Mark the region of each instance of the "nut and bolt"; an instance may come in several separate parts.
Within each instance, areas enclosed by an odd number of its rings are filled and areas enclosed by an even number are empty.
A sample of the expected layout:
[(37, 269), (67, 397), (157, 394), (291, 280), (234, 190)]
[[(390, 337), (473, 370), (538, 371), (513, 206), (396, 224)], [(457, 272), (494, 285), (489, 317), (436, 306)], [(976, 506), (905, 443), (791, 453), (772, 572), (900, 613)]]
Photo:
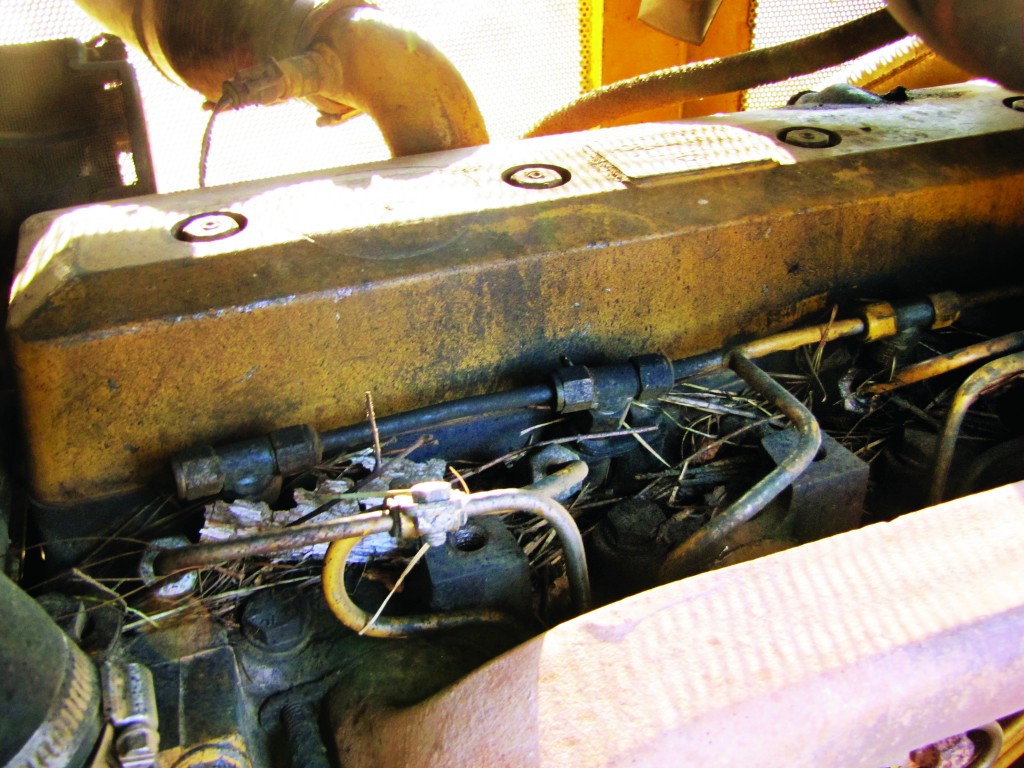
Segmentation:
[(839, 144), (839, 136), (833, 132), (822, 129), (807, 127), (790, 127), (782, 130), (779, 134), (779, 139), (785, 143), (801, 148), (814, 149), (827, 148)]
[(452, 489), (449, 483), (444, 481), (426, 481), (413, 485), (410, 489), (410, 494), (414, 502), (418, 504), (431, 503), (451, 500), (452, 494)]
[(501, 179), (511, 186), (527, 189), (549, 189), (564, 185), (571, 179), (570, 171), (559, 166), (544, 164), (528, 164), (512, 167), (503, 172)]
[(240, 618), (243, 634), (254, 645), (265, 651), (279, 653), (294, 650), (304, 645), (309, 636), (305, 605), (301, 593), (292, 592), (286, 593), (275, 590), (262, 590), (254, 595), (244, 604)]
[(246, 218), (240, 214), (232, 212), (207, 212), (188, 217), (175, 225), (172, 229), (172, 234), (176, 239), (186, 242), (208, 242), (228, 238), (242, 231), (248, 223)]
[(408, 491), (413, 502), (412, 506), (401, 506), (402, 511), (415, 521), (418, 532), (431, 547), (439, 547), (446, 544), (448, 533), (459, 529), (466, 523), (466, 516), (461, 504), (457, 500), (453, 500), (455, 494), (449, 484), (443, 481), (428, 481), (415, 484)]

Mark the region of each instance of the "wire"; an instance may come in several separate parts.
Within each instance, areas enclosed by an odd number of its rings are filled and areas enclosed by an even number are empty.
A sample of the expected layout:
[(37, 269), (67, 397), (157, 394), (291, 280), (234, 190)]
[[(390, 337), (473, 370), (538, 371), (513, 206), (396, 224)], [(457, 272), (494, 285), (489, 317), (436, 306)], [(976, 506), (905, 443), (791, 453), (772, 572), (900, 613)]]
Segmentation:
[(199, 188), (205, 188), (209, 155), (211, 146), (213, 129), (216, 117), (222, 112), (227, 110), (231, 103), (229, 97), (224, 95), (213, 107), (203, 135), (200, 154), (198, 172), (198, 184)]

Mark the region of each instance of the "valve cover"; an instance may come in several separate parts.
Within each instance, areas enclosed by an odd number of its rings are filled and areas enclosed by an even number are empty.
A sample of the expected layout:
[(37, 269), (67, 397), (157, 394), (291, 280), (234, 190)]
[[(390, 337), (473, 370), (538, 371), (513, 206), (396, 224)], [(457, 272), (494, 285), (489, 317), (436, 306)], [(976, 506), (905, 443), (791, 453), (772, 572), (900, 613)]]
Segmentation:
[(326, 429), (364, 418), (365, 391), (371, 391), (379, 415), (464, 395), (542, 380), (564, 355), (576, 363), (601, 363), (651, 351), (676, 357), (720, 347), (731, 339), (774, 331), (836, 299), (921, 293), (1000, 266), (1024, 221), (1024, 114), (1006, 107), (1009, 93), (985, 83), (916, 92), (903, 104), (787, 108), (543, 138), (177, 194), (142, 197), (37, 215), (24, 224), (8, 325), (25, 421), (32, 490), (40, 502), (62, 506), (121, 494), (168, 474), (168, 457), (191, 444), (243, 438), (299, 422)]

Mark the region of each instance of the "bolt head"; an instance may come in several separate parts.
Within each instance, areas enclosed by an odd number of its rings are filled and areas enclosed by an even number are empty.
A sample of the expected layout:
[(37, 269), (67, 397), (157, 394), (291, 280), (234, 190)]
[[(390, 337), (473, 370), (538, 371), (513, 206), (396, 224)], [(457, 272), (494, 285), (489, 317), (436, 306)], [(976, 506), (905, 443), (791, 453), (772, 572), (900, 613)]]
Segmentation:
[(247, 224), (247, 219), (240, 214), (232, 212), (207, 212), (188, 217), (175, 225), (172, 229), (172, 234), (176, 239), (186, 242), (202, 242), (220, 240), (237, 234), (243, 230)]
[(779, 135), (782, 141), (793, 146), (804, 148), (827, 148), (836, 144), (836, 137), (828, 131), (807, 127), (796, 127), (783, 130)]
[(1024, 112), (1024, 97), (1013, 100), (1010, 105), (1015, 111), (1019, 111)]
[(427, 481), (415, 484), (410, 489), (410, 493), (414, 502), (418, 504), (440, 502), (450, 500), (452, 496), (452, 490), (450, 484), (444, 481)]
[(559, 166), (544, 164), (528, 164), (507, 169), (502, 175), (502, 179), (509, 185), (527, 189), (547, 189), (565, 185), (571, 178), (571, 173), (566, 169)]
[(243, 633), (252, 643), (268, 651), (280, 652), (294, 650), (304, 643), (307, 637), (307, 621), (306, 612), (301, 593), (295, 592), (286, 593), (278, 590), (261, 590), (247, 600), (242, 609), (240, 620)]

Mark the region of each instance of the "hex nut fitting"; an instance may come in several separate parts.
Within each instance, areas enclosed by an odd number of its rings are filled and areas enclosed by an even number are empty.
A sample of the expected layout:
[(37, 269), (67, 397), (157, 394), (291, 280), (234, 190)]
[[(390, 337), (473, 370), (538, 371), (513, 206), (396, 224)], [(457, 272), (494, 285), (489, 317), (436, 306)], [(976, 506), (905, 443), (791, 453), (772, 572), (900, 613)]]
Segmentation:
[(663, 355), (657, 354), (648, 354), (630, 358), (630, 362), (636, 370), (639, 384), (636, 399), (642, 401), (654, 400), (666, 394), (671, 390), (675, 383), (673, 367), (671, 361)]
[(226, 478), (218, 453), (211, 446), (199, 445), (183, 451), (174, 457), (171, 463), (178, 497), (184, 500), (192, 501), (218, 494), (223, 490)]
[(410, 495), (415, 503), (420, 504), (447, 501), (452, 498), (452, 489), (450, 484), (442, 480), (434, 480), (413, 484), (410, 489)]
[(935, 319), (932, 325), (932, 329), (944, 328), (952, 325), (959, 319), (963, 306), (962, 298), (958, 293), (951, 291), (929, 294), (928, 299), (934, 310)]
[(445, 545), (448, 533), (456, 531), (465, 525), (468, 519), (463, 503), (466, 496), (460, 492), (454, 491), (448, 483), (443, 481), (429, 481), (413, 485), (408, 496), (394, 498), (388, 503), (415, 522), (415, 535), (422, 536), (431, 547), (437, 547)]
[(301, 592), (284, 592), (272, 589), (264, 589), (251, 596), (242, 606), (239, 623), (244, 637), (255, 647), (268, 653), (283, 653), (296, 651), (306, 646), (310, 636), (309, 620), (306, 605)]
[(570, 413), (590, 410), (596, 404), (596, 389), (593, 377), (589, 369), (584, 366), (568, 366), (560, 369), (554, 374), (557, 404), (557, 411), (563, 413)]
[(310, 425), (296, 425), (272, 431), (269, 436), (279, 475), (291, 475), (308, 470), (320, 463), (323, 455), (322, 445), (319, 433)]
[(893, 336), (899, 331), (897, 313), (894, 307), (886, 302), (877, 302), (865, 306), (862, 311), (862, 316), (865, 323), (864, 341), (870, 342)]
[(841, 139), (835, 132), (815, 127), (798, 126), (785, 128), (778, 133), (779, 140), (792, 146), (808, 149), (821, 149), (835, 146), (840, 143)]

